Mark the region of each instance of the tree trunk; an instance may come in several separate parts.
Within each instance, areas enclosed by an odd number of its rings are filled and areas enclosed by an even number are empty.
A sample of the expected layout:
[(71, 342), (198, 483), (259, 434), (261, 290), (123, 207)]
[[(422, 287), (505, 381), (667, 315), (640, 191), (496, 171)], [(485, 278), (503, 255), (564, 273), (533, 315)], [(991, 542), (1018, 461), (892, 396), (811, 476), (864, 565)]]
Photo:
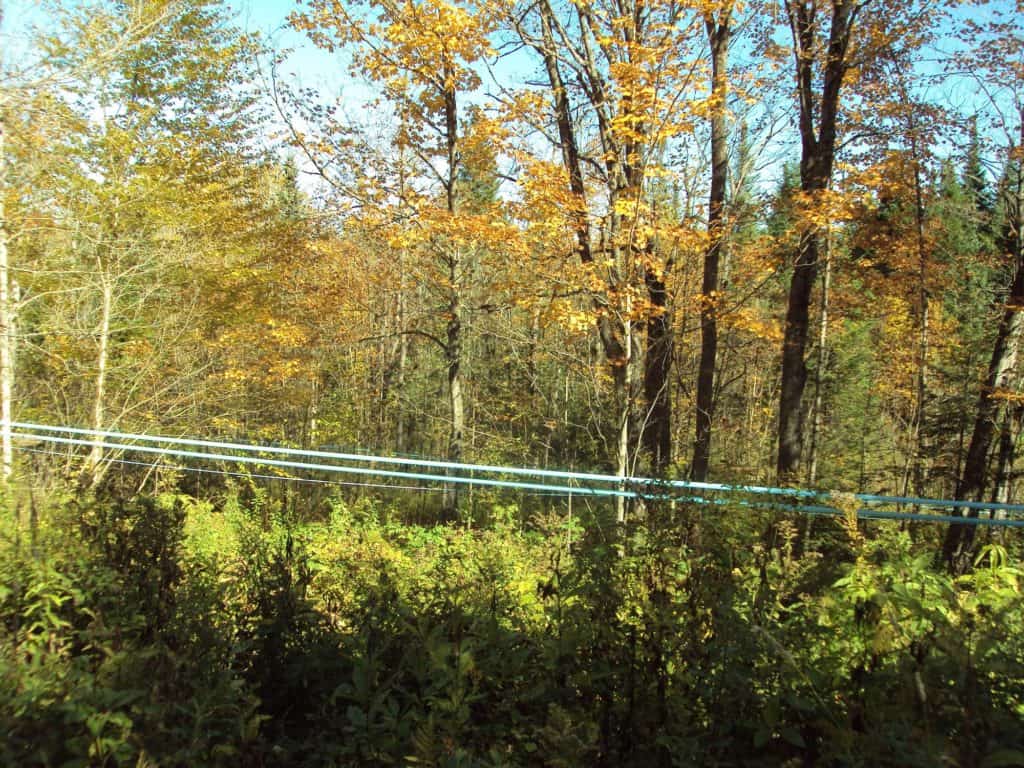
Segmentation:
[[(1021, 402), (1017, 400), (1012, 407), (1005, 410), (1000, 430), (998, 448), (991, 501), (1002, 504), (1009, 503), (1012, 479), (1012, 472), (1016, 454), (1016, 446), (1020, 433), (1024, 407)], [(997, 517), (1005, 517), (1005, 511), (998, 511), (992, 516)], [(1019, 390), (1016, 395), (1021, 396)]]
[(656, 274), (648, 270), (645, 277), (652, 308), (647, 320), (646, 336), (647, 347), (644, 359), (644, 392), (647, 408), (642, 432), (644, 447), (650, 460), (650, 470), (655, 477), (663, 477), (671, 462), (671, 431), (672, 413), (670, 391), (670, 374), (674, 353), (674, 343), (671, 312), (668, 303), (668, 295), (663, 275)]
[(828, 317), (831, 277), (831, 249), (830, 244), (825, 259), (820, 310), (818, 347), (814, 386), (813, 418), (811, 428), (807, 475), (808, 485), (813, 486), (817, 479), (818, 454), (821, 435), (823, 399), (822, 388), (822, 379), (827, 360)]
[[(459, 247), (449, 246), (446, 255), (450, 288), (446, 337), (444, 349), (447, 371), (450, 418), (450, 426), (448, 448), (448, 461), (454, 463), (462, 463), (464, 452), (465, 414), (462, 373), (463, 337), (463, 301), (464, 265)], [(452, 218), (458, 214), (458, 178), (460, 161), (458, 150), (458, 115), (454, 85), (445, 89), (445, 134), (447, 154), (447, 211)], [(457, 519), (459, 514), (460, 484), (450, 483), (445, 486), (444, 501), (444, 512), (452, 519)], [(445, 82), (454, 82), (450, 73), (446, 73)]]
[(8, 247), (8, 232), (4, 206), (6, 190), (6, 163), (5, 150), (6, 122), (4, 113), (0, 111), (0, 423), (0, 490), (5, 489), (13, 472), (13, 449), (12, 440), (14, 364), (15, 356), (13, 327), (15, 314), (11, 299)]
[[(631, 405), (628, 398), (629, 386), (628, 362), (615, 372), (616, 393), (620, 408), (616, 441), (616, 474), (624, 479), (629, 473), (629, 433)], [(616, 522), (621, 525), (625, 522), (627, 509), (626, 498), (622, 496), (616, 496)], [(626, 320), (627, 344), (630, 328), (630, 321)], [(625, 490), (624, 484), (620, 490)]]
[[(817, 3), (813, 0), (786, 0), (786, 8), (794, 43), (794, 56), (799, 104), (799, 128), (801, 139), (801, 190), (809, 204), (816, 205), (830, 185), (836, 145), (839, 102), (843, 78), (849, 66), (847, 59), (851, 30), (856, 14), (866, 3), (857, 4), (852, 0), (837, 0), (831, 4), (831, 21), (827, 54), (824, 60), (823, 86), (820, 95), (814, 93), (814, 72), (817, 31), (820, 27), (816, 19)], [(807, 377), (805, 354), (808, 336), (810, 299), (819, 264), (823, 234), (820, 225), (809, 222), (801, 225), (800, 239), (789, 290), (783, 342), (778, 434), (777, 476), (780, 483), (794, 483), (800, 464), (803, 445), (804, 419), (803, 399)]]
[[(386, 308), (384, 331), (381, 338), (382, 379), (380, 403), (381, 409), (380, 421), (381, 429), (379, 444), (382, 450), (391, 448), (398, 452), (404, 451), (405, 430), (401, 400), (404, 385), (408, 338), (405, 326), (405, 296), (406, 286), (404, 249), (399, 249), (397, 253), (398, 280), (393, 303), (389, 302)], [(392, 331), (388, 320), (393, 318), (394, 326)]]
[(709, 242), (704, 258), (702, 286), (701, 321), (701, 343), (696, 392), (696, 418), (694, 452), (690, 475), (693, 480), (706, 481), (709, 467), (713, 416), (715, 376), (718, 343), (717, 324), (717, 298), (721, 253), (725, 237), (725, 210), (728, 169), (728, 131), (726, 105), (728, 88), (727, 65), (731, 31), (730, 20), (731, 6), (727, 5), (722, 11), (720, 22), (716, 22), (712, 13), (705, 13), (705, 24), (712, 51), (711, 100), (711, 185), (709, 198), (708, 225)]
[[(109, 274), (101, 272), (101, 309), (98, 336), (97, 366), (91, 424), (92, 430), (101, 431), (104, 427), (104, 422), (106, 399), (106, 381), (109, 364), (108, 358), (113, 299), (113, 281)], [(102, 464), (103, 458), (103, 438), (96, 434), (91, 448), (86, 460), (81, 479), (81, 485), (85, 488), (93, 488), (98, 484), (103, 474)]]
[(924, 496), (926, 479), (924, 467), (926, 450), (925, 424), (928, 381), (929, 330), (929, 292), (927, 282), (927, 243), (925, 235), (925, 212), (920, 153), (913, 115), (911, 111), (911, 146), (914, 164), (916, 242), (918, 254), (918, 293), (919, 313), (918, 364), (917, 388), (914, 419), (915, 435), (912, 476), (915, 494), (920, 497)]
[[(448, 460), (453, 463), (460, 463), (463, 459), (465, 420), (465, 408), (461, 367), (462, 361), (462, 313), (457, 290), (452, 295), (450, 304), (445, 351), (451, 424), (449, 433)], [(446, 514), (456, 519), (459, 509), (460, 488), (458, 484), (451, 483), (446, 486), (444, 505)], [(451, 265), (452, 275), (457, 271), (459, 262), (457, 251), (451, 256)]]
[(800, 251), (794, 268), (788, 300), (783, 343), (777, 469), (779, 483), (788, 483), (794, 480), (799, 467), (803, 445), (804, 411), (802, 405), (807, 376), (805, 356), (809, 324), (809, 310), (812, 287), (816, 278), (819, 249), (818, 233), (806, 232), (801, 237)]
[(311, 391), (309, 400), (307, 406), (305, 424), (305, 438), (303, 442), (303, 447), (307, 449), (314, 448), (318, 443), (318, 423), (320, 388), (320, 374), (318, 369), (312, 378), (310, 386)]
[[(397, 340), (394, 352), (395, 360), (395, 379), (396, 401), (394, 407), (395, 411), (394, 444), (395, 452), (401, 454), (406, 450), (407, 436), (407, 425), (403, 400), (409, 351), (409, 337), (406, 326), (406, 293), (409, 281), (407, 274), (407, 255), (404, 247), (398, 250), (398, 288), (395, 307)], [(405, 150), (403, 145), (400, 149), (400, 156), (398, 166), (398, 195), (403, 200), (406, 195), (406, 169)]]
[[(961, 478), (959, 480), (955, 496), (959, 500), (982, 501), (984, 496), (989, 453), (1001, 411), (1007, 406), (1006, 394), (1014, 390), (1015, 368), (1024, 316), (1020, 310), (1024, 300), (1024, 270), (1018, 260), (1012, 286), (999, 325), (987, 376), (978, 400), (974, 425)], [(943, 546), (943, 557), (953, 573), (964, 573), (970, 566), (976, 526), (968, 524), (954, 524), (949, 527)], [(978, 509), (968, 509), (965, 516), (978, 518)]]
[(407, 430), (403, 400), (407, 364), (408, 360), (408, 335), (405, 331), (405, 281), (404, 266), (400, 264), (401, 273), (400, 280), (400, 288), (397, 306), (398, 349), (397, 347), (395, 382), (396, 397), (395, 410), (395, 451), (400, 454), (406, 450), (406, 436)]
[(389, 431), (389, 404), (391, 389), (391, 359), (388, 340), (391, 335), (389, 328), (390, 322), (393, 316), (385, 305), (383, 315), (379, 318), (375, 315), (372, 321), (373, 327), (379, 327), (383, 330), (376, 342), (376, 365), (371, 367), (371, 372), (378, 377), (378, 381), (370, 383), (369, 391), (377, 391), (376, 399), (377, 413), (375, 421), (375, 432), (373, 444), (373, 451), (378, 452), (386, 450), (386, 442)]
[[(632, 303), (627, 295), (627, 302), (623, 324), (623, 345), (626, 351), (624, 360), (612, 370), (615, 383), (615, 393), (619, 414), (616, 444), (616, 473), (623, 478), (633, 475), (631, 463), (631, 449), (634, 437), (637, 433), (637, 401), (639, 393), (636, 361), (638, 346), (635, 332), (634, 323), (631, 319)], [(621, 524), (625, 522), (630, 505), (624, 496), (618, 496), (616, 500), (616, 520)]]
[[(1013, 278), (998, 326), (992, 355), (985, 382), (979, 395), (974, 427), (956, 494), (956, 499), (979, 501), (984, 497), (989, 453), (997, 424), (1004, 412), (1010, 409), (1017, 382), (1016, 364), (1024, 323), (1024, 217), (1024, 167), (1019, 163), (1016, 171), (1015, 188), (1004, 192), (1007, 218), (1004, 237), (1007, 251), (1012, 254), (1014, 269)], [(971, 566), (976, 529), (973, 524), (957, 524), (949, 526), (943, 547), (943, 556), (952, 573), (964, 573)], [(1024, 108), (1020, 114), (1020, 147), (1024, 145)], [(968, 509), (965, 516), (978, 518), (978, 509)]]

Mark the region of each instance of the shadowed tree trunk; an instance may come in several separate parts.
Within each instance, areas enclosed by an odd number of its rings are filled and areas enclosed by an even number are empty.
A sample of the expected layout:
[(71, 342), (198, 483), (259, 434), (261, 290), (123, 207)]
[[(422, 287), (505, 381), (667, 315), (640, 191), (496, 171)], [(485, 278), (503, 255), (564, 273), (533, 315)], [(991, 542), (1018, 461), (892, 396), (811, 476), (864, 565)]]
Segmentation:
[[(1020, 435), (1024, 406), (1021, 401), (1016, 400), (1011, 408), (1007, 409), (1001, 425), (991, 501), (1002, 504), (1009, 503), (1012, 480), (1012, 471), (1016, 456), (1016, 445)], [(993, 516), (1000, 517), (1006, 516), (1004, 511)], [(1018, 387), (1017, 398), (1021, 394)]]
[[(815, 93), (814, 82), (818, 31), (821, 27), (816, 15), (820, 8), (817, 0), (787, 0), (786, 9), (794, 43), (794, 58), (799, 104), (799, 129), (801, 140), (800, 178), (806, 204), (815, 205), (830, 185), (836, 148), (838, 111), (843, 78), (850, 66), (848, 55), (851, 33), (858, 13), (868, 2), (856, 3), (851, 0), (837, 0), (831, 4), (831, 19), (826, 55), (823, 60), (823, 84), (820, 95)], [(801, 222), (798, 250), (793, 268), (787, 304), (783, 343), (778, 434), (777, 475), (780, 483), (794, 482), (802, 456), (805, 412), (802, 406), (807, 377), (805, 354), (808, 340), (810, 300), (823, 249), (824, 228), (812, 220)]]
[[(1016, 363), (1024, 317), (1020, 310), (1024, 303), (1024, 270), (1018, 262), (1010, 293), (1000, 321), (986, 379), (979, 397), (973, 429), (962, 474), (957, 485), (956, 498), (960, 500), (982, 501), (984, 497), (989, 455), (1000, 417), (1007, 406), (1006, 394), (1013, 390)], [(957, 573), (964, 573), (970, 565), (972, 549), (976, 531), (976, 525), (958, 524), (949, 526), (943, 548), (943, 556), (950, 568)], [(965, 515), (976, 519), (979, 510), (969, 509)]]
[(823, 378), (828, 356), (828, 335), (830, 288), (831, 284), (831, 253), (827, 251), (825, 259), (820, 308), (818, 334), (817, 361), (815, 373), (813, 411), (808, 461), (807, 483), (813, 487), (817, 479), (817, 469), (822, 426), (823, 396)]
[(668, 296), (664, 276), (648, 269), (645, 278), (652, 309), (647, 321), (647, 347), (644, 360), (644, 391), (647, 408), (643, 431), (644, 448), (650, 459), (651, 472), (656, 476), (663, 476), (671, 461), (671, 406), (669, 378), (673, 359), (674, 345), (672, 326), (672, 317), (668, 303)]
[(725, 4), (718, 20), (709, 12), (705, 14), (705, 25), (712, 52), (711, 97), (711, 181), (708, 215), (709, 242), (704, 258), (702, 286), (701, 325), (701, 349), (698, 370), (696, 394), (696, 416), (694, 452), (690, 475), (693, 480), (702, 481), (707, 479), (710, 457), (714, 400), (714, 384), (718, 342), (717, 321), (717, 292), (719, 288), (719, 270), (723, 243), (726, 237), (725, 226), (726, 187), (728, 178), (728, 132), (726, 106), (728, 86), (727, 67), (730, 37), (731, 4)]
[[(998, 424), (1006, 420), (1017, 388), (1017, 359), (1024, 323), (1024, 238), (1022, 231), (1024, 200), (1024, 177), (1018, 165), (1011, 189), (1004, 189), (1006, 216), (1003, 239), (1007, 252), (1012, 253), (1014, 269), (1012, 281), (999, 322), (986, 378), (979, 395), (974, 425), (962, 473), (957, 485), (956, 498), (960, 500), (982, 501), (985, 493), (990, 452)], [(964, 573), (971, 565), (977, 525), (957, 524), (949, 526), (943, 546), (943, 558), (953, 573)], [(1020, 147), (1024, 145), (1024, 110), (1020, 111)], [(965, 511), (966, 517), (977, 518), (979, 512), (976, 508)]]
[[(93, 430), (103, 431), (106, 400), (106, 387), (109, 359), (109, 346), (113, 297), (112, 278), (105, 273), (101, 273), (102, 286), (100, 324), (98, 331), (97, 367), (91, 425)], [(102, 468), (103, 452), (103, 442), (101, 437), (97, 435), (87, 457), (81, 481), (82, 487), (93, 488), (98, 484), (104, 473)]]

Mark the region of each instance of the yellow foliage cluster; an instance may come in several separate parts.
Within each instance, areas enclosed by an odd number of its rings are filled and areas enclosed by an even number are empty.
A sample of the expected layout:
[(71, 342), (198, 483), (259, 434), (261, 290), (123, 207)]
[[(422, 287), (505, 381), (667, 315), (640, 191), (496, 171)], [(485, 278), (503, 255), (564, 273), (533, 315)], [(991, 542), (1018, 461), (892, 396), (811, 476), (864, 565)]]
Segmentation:
[(741, 307), (735, 311), (725, 314), (721, 320), (721, 324), (726, 327), (731, 327), (746, 333), (758, 339), (776, 344), (781, 343), (783, 336), (783, 331), (781, 322), (777, 318), (767, 317), (756, 307)]
[(858, 201), (855, 196), (831, 189), (824, 189), (812, 193), (803, 191), (795, 192), (793, 196), (796, 225), (798, 229), (810, 229), (825, 230), (831, 226), (853, 219), (858, 211)]
[(918, 351), (915, 343), (917, 324), (912, 306), (904, 297), (889, 294), (878, 299), (882, 321), (878, 346), (880, 364), (884, 367), (885, 375), (879, 376), (875, 391), (887, 400), (898, 400), (907, 403), (912, 402), (915, 396), (915, 379), (918, 368)]

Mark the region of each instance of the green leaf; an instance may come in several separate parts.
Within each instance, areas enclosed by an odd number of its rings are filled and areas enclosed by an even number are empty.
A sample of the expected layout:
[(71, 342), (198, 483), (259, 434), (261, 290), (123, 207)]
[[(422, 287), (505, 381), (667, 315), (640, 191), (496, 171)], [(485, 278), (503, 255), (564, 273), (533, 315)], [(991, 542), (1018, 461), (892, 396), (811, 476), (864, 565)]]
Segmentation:
[(1024, 766), (1024, 751), (1012, 749), (1002, 749), (989, 754), (982, 762), (982, 768), (1006, 768), (1012, 766)]
[(802, 748), (806, 748), (806, 744), (799, 731), (791, 726), (785, 726), (780, 729), (780, 735), (783, 740), (791, 745)]
[(768, 742), (772, 733), (769, 728), (765, 726), (762, 726), (755, 732), (753, 740), (755, 748), (759, 749), (765, 746)]
[(366, 727), (366, 719), (365, 714), (362, 709), (354, 705), (349, 705), (346, 710), (346, 714), (352, 725), (358, 728)]

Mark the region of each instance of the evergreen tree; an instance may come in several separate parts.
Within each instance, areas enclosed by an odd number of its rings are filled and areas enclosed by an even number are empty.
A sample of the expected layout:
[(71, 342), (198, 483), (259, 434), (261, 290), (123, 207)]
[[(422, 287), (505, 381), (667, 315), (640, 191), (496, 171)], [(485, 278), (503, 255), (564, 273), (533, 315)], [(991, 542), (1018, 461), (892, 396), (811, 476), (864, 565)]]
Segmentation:
[(994, 209), (994, 199), (988, 184), (986, 171), (983, 163), (980, 136), (978, 128), (977, 117), (971, 119), (967, 151), (962, 176), (962, 182), (972, 201), (977, 215), (983, 224), (988, 224)]
[(1021, 163), (1008, 160), (1004, 166), (998, 186), (992, 220), (993, 224), (994, 245), (1000, 258), (1017, 253), (1020, 248), (1021, 239), (1020, 224), (1022, 217), (1022, 189), (1024, 189), (1024, 181), (1021, 177)]
[(463, 208), (467, 214), (477, 214), (486, 210), (498, 201), (498, 192), (500, 184), (496, 144), (491, 138), (492, 131), (487, 124), (487, 119), (481, 111), (473, 109), (463, 128), (465, 137), (461, 163), (458, 170), (458, 187)]
[[(740, 123), (733, 166), (730, 172), (730, 177), (733, 181), (730, 193), (731, 201), (728, 207), (731, 221), (732, 239), (735, 244), (748, 243), (756, 234), (758, 214), (758, 205), (756, 189), (757, 179), (753, 144), (750, 138), (748, 122), (743, 119)], [(793, 173), (797, 173), (797, 169), (793, 168)]]
[(768, 235), (776, 239), (788, 238), (795, 241), (794, 230), (795, 213), (794, 208), (795, 196), (800, 187), (798, 163), (787, 161), (782, 165), (782, 175), (775, 193), (771, 201), (765, 227)]
[(289, 155), (279, 166), (280, 179), (274, 192), (275, 199), (275, 207), (278, 216), (282, 222), (292, 224), (300, 222), (306, 217), (307, 203), (306, 197), (299, 187), (298, 183), (299, 171), (297, 163), (293, 155)]
[(974, 406), (976, 382), (986, 363), (986, 349), (990, 346), (991, 328), (990, 303), (993, 289), (992, 240), (981, 224), (972, 191), (958, 173), (952, 160), (943, 160), (928, 216), (938, 270), (949, 277), (938, 297), (942, 316), (952, 324), (952, 333), (937, 340), (939, 354), (933, 363), (931, 418), (923, 425), (928, 445), (932, 446), (932, 475), (936, 484), (932, 492), (939, 496), (952, 493), (960, 472), (970, 428), (969, 419)]

